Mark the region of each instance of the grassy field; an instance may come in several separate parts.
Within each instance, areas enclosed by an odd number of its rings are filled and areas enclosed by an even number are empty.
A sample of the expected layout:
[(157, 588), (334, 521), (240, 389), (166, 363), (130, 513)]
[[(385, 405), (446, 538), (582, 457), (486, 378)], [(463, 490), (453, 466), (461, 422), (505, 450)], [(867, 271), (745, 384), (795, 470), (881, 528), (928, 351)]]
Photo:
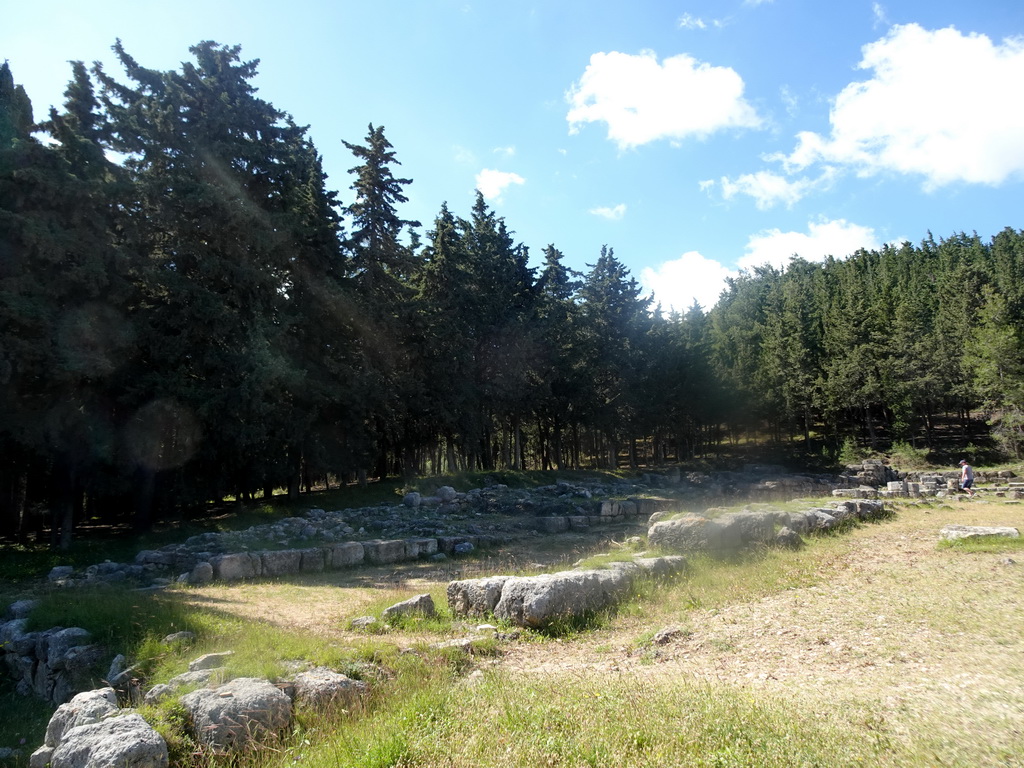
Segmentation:
[[(900, 503), (893, 518), (810, 540), (802, 552), (764, 550), (734, 563), (694, 557), (688, 576), (670, 584), (648, 585), (630, 602), (589, 624), (553, 635), (521, 630), (515, 640), (497, 640), (443, 609), (448, 579), (521, 569), (535, 552), (509, 550), (488, 560), (366, 569), (251, 583), (175, 589), (162, 593), (48, 595), (34, 623), (84, 626), (131, 656), (154, 684), (180, 672), (201, 652), (234, 650), (228, 674), (285, 677), (293, 661), (328, 665), (369, 682), (373, 693), (363, 709), (350, 712), (301, 712), (282, 741), (241, 761), (262, 768), (364, 766), (1024, 766), (1024, 540), (939, 545), (939, 529), (949, 523), (1024, 527), (1024, 507), (1018, 503), (984, 499)], [(369, 632), (352, 630), (351, 618), (376, 614), (395, 601), (426, 591), (442, 606), (440, 618)], [(1, 693), (0, 746), (40, 745), (47, 714)], [(181, 712), (169, 705), (143, 711), (168, 738), (176, 765), (210, 763), (178, 729)], [(608, 548), (607, 542), (569, 537), (548, 543), (541, 562), (566, 563)], [(185, 628), (198, 633), (195, 647), (167, 647), (159, 638)], [(475, 637), (472, 653), (431, 647), (438, 640)]]

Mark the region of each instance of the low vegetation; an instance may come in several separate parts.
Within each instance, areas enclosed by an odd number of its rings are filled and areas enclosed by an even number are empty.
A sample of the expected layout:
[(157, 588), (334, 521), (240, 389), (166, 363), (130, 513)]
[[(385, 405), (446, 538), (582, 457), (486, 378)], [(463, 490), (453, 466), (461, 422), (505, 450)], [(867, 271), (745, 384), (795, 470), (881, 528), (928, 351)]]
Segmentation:
[[(1024, 509), (1013, 502), (952, 500), (902, 503), (893, 518), (814, 540), (801, 552), (763, 549), (733, 563), (693, 556), (686, 576), (668, 584), (645, 584), (631, 601), (580, 626), (542, 633), (522, 629), (503, 641), (448, 613), (443, 594), (450, 570), (421, 565), (297, 577), (293, 580), (174, 589), (158, 594), (94, 592), (52, 593), (32, 618), (35, 625), (82, 625), (129, 654), (150, 683), (168, 680), (202, 652), (234, 650), (227, 674), (282, 678), (296, 661), (327, 665), (370, 683), (373, 693), (361, 709), (339, 712), (299, 712), (291, 734), (242, 762), (263, 768), (282, 766), (540, 766), (791, 765), (993, 766), (1014, 764), (1024, 748), (1024, 618), (1014, 607), (1024, 576), (1012, 556), (1024, 548), (1021, 539), (988, 539), (939, 544), (938, 530), (949, 523), (1022, 526)], [(0, 725), (0, 745), (38, 747), (48, 712), (20, 696)], [(143, 710), (170, 742), (175, 765), (219, 762), (201, 753), (181, 729), (183, 715), (172, 702)], [(406, 618), (369, 632), (351, 629), (351, 618), (379, 614), (392, 602), (428, 591), (441, 609), (433, 619)], [(624, 531), (616, 543), (564, 540), (566, 559), (594, 566), (633, 552)], [(198, 634), (195, 645), (166, 645), (160, 638), (185, 628)], [(440, 640), (475, 636), (470, 651), (438, 647)]]

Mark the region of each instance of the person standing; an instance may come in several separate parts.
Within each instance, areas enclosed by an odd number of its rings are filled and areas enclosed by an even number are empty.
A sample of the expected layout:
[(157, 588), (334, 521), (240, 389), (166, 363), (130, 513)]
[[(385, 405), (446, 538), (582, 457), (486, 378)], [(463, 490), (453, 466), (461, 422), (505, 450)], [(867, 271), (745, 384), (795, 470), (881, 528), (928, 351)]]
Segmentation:
[(973, 488), (974, 476), (974, 471), (966, 459), (963, 459), (959, 462), (961, 470), (960, 480), (961, 488), (968, 493), (969, 497), (973, 498), (976, 494)]

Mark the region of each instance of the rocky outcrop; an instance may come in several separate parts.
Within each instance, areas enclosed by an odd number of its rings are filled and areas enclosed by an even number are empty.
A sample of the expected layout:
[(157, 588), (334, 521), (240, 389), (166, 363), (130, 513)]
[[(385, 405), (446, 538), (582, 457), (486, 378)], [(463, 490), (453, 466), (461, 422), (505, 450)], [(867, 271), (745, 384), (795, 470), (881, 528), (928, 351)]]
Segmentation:
[(0, 623), (0, 662), (15, 682), (16, 690), (23, 695), (33, 694), (57, 705), (67, 702), (75, 693), (92, 687), (95, 683), (97, 665), (107, 656), (107, 651), (100, 645), (93, 643), (90, 633), (81, 628), (56, 627), (43, 631), (26, 631), (27, 619), (19, 618)]

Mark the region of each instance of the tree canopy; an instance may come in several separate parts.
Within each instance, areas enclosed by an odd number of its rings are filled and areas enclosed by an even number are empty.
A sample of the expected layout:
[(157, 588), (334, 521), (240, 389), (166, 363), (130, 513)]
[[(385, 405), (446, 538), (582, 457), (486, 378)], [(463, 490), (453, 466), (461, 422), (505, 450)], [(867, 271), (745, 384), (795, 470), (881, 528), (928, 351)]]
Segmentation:
[(731, 278), (716, 307), (663, 315), (607, 245), (583, 273), (571, 270), (553, 242), (532, 267), (529, 250), (479, 192), (464, 217), (443, 204), (427, 231), (401, 213), (413, 180), (397, 176), (398, 152), (372, 123), (361, 141), (340, 140), (355, 158), (347, 193), (328, 190), (318, 149), (289, 115), (256, 96), (257, 61), (244, 61), (238, 48), (202, 41), (178, 71), (148, 70), (116, 43), (121, 76), (74, 61), (64, 105), (39, 123), (7, 64), (0, 65), (0, 537), (28, 537), (49, 529), (54, 543), (66, 545), (76, 524), (91, 518), (143, 528), (183, 508), (283, 491), (296, 495), (318, 483), (463, 470), (636, 466), (704, 457), (745, 438), (798, 446), (805, 456), (828, 461), (851, 438), (876, 448), (902, 441), (927, 447), (939, 440), (938, 425), (953, 423), (964, 440), (985, 419), (1003, 455), (1019, 457), (1024, 442), (1024, 233), (1008, 227), (987, 241), (963, 232), (812, 263), (796, 257), (785, 269), (764, 266)]

